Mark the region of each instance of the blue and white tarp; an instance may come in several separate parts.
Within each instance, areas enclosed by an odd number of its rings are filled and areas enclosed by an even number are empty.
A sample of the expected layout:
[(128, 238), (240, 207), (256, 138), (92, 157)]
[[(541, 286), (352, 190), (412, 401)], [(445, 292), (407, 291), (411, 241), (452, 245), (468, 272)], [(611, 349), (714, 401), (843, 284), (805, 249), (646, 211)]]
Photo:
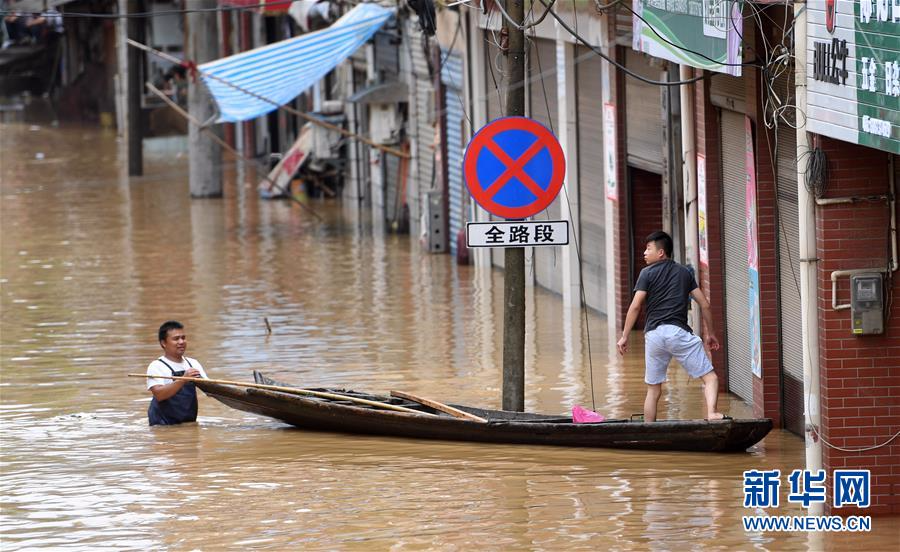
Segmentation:
[(367, 41), (394, 14), (394, 10), (368, 3), (358, 5), (327, 28), (245, 52), (203, 64), (198, 67), (204, 82), (218, 106), (219, 116), (216, 122), (239, 122), (259, 117), (289, 102), (320, 80)]

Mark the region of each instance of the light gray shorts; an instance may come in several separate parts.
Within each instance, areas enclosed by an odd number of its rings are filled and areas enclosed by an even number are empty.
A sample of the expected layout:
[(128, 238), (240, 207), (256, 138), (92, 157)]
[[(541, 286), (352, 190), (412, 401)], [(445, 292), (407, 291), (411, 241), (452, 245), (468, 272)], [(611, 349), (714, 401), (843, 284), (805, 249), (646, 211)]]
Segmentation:
[(645, 334), (645, 383), (652, 385), (663, 383), (667, 381), (666, 373), (670, 360), (674, 357), (686, 370), (691, 377), (698, 378), (712, 371), (713, 367), (706, 353), (701, 338), (677, 326), (664, 324)]

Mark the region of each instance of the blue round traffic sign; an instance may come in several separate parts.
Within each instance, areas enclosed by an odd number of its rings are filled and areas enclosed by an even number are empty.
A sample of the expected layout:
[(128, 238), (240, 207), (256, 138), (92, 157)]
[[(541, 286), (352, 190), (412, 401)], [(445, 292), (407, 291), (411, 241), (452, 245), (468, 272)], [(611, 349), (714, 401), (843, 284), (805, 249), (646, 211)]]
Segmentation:
[(535, 120), (523, 117), (504, 117), (485, 125), (472, 139), (466, 150), (463, 166), (467, 186), (474, 200), (487, 211), (497, 216), (510, 219), (526, 218), (539, 212), (551, 204), (561, 189), (565, 174), (565, 158), (556, 137), (543, 125)]

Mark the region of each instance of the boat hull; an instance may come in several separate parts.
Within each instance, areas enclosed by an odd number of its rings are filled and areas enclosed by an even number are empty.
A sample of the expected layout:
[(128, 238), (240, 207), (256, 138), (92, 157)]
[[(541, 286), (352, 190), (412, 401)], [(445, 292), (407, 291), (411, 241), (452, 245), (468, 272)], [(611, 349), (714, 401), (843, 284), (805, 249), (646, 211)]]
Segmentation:
[[(437, 416), (434, 410), (409, 402), (363, 394), (354, 394), (360, 397), (370, 397), (421, 409), (422, 415), (366, 407), (285, 392), (203, 382), (197, 384), (206, 394), (235, 409), (274, 418), (301, 429), (414, 438), (494, 443), (705, 452), (742, 452), (760, 441), (772, 429), (772, 421), (767, 419), (707, 421), (703, 420), (663, 421), (650, 423), (622, 420), (590, 424), (574, 424), (572, 418), (482, 409), (459, 405), (452, 406), (487, 419), (487, 424), (444, 415)], [(336, 393), (354, 393), (341, 390), (320, 390)]]

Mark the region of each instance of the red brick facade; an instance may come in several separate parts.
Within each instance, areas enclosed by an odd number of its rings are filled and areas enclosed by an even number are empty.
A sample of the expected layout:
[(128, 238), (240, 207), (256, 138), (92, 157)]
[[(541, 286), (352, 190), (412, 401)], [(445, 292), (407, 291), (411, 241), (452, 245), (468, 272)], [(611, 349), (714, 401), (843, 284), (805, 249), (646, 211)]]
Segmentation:
[[(776, 173), (773, 168), (776, 164), (772, 157), (775, 153), (775, 132), (759, 122), (765, 120), (764, 95), (760, 85), (760, 71), (755, 67), (745, 67), (743, 73), (747, 96), (747, 108), (753, 121), (753, 136), (757, 191), (757, 219), (759, 270), (759, 294), (761, 337), (761, 378), (753, 377), (754, 416), (772, 418), (776, 427), (782, 427), (781, 356), (779, 286), (779, 239), (786, 239), (778, 222)], [(794, 180), (796, 175), (777, 175)], [(763, 43), (758, 37), (753, 43)], [(761, 32), (757, 26), (756, 33)]]
[[(818, 269), (821, 408), (823, 437), (834, 446), (845, 448), (871, 447), (883, 443), (900, 430), (900, 303), (893, 302), (882, 336), (855, 336), (851, 334), (850, 310), (832, 310), (831, 271), (862, 268), (881, 268), (890, 262), (890, 212), (886, 201), (864, 201), (860, 203), (818, 206), (816, 220)], [(886, 195), (889, 191), (889, 155), (881, 151), (820, 137), (819, 143), (826, 153), (829, 171), (826, 197)], [(870, 514), (900, 514), (900, 440), (895, 440), (889, 445), (869, 451), (847, 452), (823, 446), (824, 467), (829, 475), (835, 468), (868, 469), (872, 472), (871, 507), (862, 512)], [(838, 304), (850, 302), (849, 277), (841, 277), (838, 288)], [(886, 279), (892, 293), (900, 293), (900, 279)], [(840, 514), (854, 513), (841, 509)]]
[[(757, 185), (757, 221), (759, 261), (762, 379), (753, 377), (754, 416), (772, 418), (777, 428), (782, 426), (781, 392), (780, 321), (778, 290), (778, 250), (779, 228), (777, 217), (775, 177), (771, 155), (774, 139), (768, 129), (758, 123), (763, 117), (763, 103), (761, 99), (758, 70), (752, 67), (744, 67), (742, 79), (746, 93), (746, 107), (751, 120)], [(717, 334), (721, 339), (726, 333), (724, 303), (724, 276), (721, 208), (723, 197), (721, 165), (720, 109), (709, 102), (709, 81), (695, 86), (696, 137), (698, 152), (706, 158), (706, 209), (709, 251), (709, 266), (700, 266), (700, 284), (710, 301)], [(712, 360), (717, 372), (722, 390), (727, 389), (727, 356), (725, 347), (712, 354)]]
[[(616, 124), (617, 150), (617, 180), (620, 184), (617, 202), (614, 211), (615, 223), (614, 234), (615, 262), (616, 270), (615, 291), (616, 303), (615, 307), (617, 326), (616, 330), (617, 334), (621, 331), (631, 299), (633, 284), (630, 280), (630, 272), (627, 267), (631, 264), (629, 240), (630, 224), (629, 218), (630, 204), (627, 183), (627, 162), (626, 119), (624, 99), (625, 95), (625, 76), (621, 71), (617, 71), (613, 100), (616, 106), (617, 116)], [(624, 50), (622, 46), (612, 49), (620, 63), (624, 58)]]
[[(695, 95), (696, 142), (699, 155), (705, 156), (706, 174), (706, 212), (709, 259), (708, 267), (701, 264), (699, 283), (709, 302), (717, 336), (722, 342), (725, 328), (724, 293), (721, 234), (721, 211), (718, 207), (721, 203), (720, 152), (719, 121), (717, 109), (710, 103), (708, 81), (702, 81), (694, 85)], [(718, 378), (720, 390), (724, 391), (727, 387), (725, 349), (721, 348), (717, 351), (711, 352), (711, 359)]]

